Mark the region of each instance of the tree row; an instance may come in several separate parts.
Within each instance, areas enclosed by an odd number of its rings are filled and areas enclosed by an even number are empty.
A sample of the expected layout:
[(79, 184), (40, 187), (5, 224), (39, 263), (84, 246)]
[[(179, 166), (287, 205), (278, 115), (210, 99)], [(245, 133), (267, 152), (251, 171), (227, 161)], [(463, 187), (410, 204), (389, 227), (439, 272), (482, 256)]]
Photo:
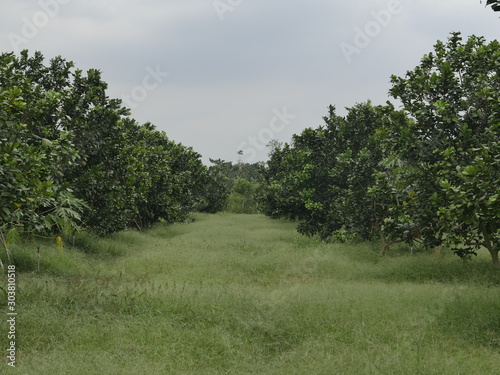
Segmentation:
[(183, 221), (191, 210), (216, 211), (228, 196), (225, 178), (218, 170), (204, 166), (196, 152), (169, 139), (165, 133), (157, 130), (152, 124), (138, 124), (118, 99), (110, 99), (106, 94), (107, 84), (102, 81), (100, 71), (92, 69), (85, 74), (60, 56), (45, 64), (40, 52), (30, 56), (26, 50), (19, 56), (10, 53), (0, 54), (0, 241), (6, 247), (10, 237), (24, 233), (42, 236), (74, 231), (80, 227), (87, 227), (102, 235), (121, 230), (127, 227), (145, 228), (161, 220), (168, 222)]
[(355, 237), (382, 240), (382, 251), (395, 242), (420, 243), (427, 248), (449, 245), (458, 255), (468, 258), (480, 248), (487, 248), (495, 266), (499, 268), (498, 252), (500, 248), (500, 70), (500, 45), (498, 41), (486, 42), (484, 38), (472, 36), (463, 42), (460, 33), (453, 33), (446, 42), (437, 42), (434, 51), (424, 56), (419, 65), (402, 77), (392, 76), (390, 95), (403, 104), (399, 110), (391, 103), (375, 106), (368, 102), (349, 107), (345, 116), (337, 116), (334, 106), (330, 108), (323, 125), (315, 129), (310, 128), (295, 136), (290, 143), (275, 147), (265, 170), (260, 199), (263, 212), (272, 217), (300, 220), (298, 231), (306, 235), (318, 235), (324, 239), (347, 239)]

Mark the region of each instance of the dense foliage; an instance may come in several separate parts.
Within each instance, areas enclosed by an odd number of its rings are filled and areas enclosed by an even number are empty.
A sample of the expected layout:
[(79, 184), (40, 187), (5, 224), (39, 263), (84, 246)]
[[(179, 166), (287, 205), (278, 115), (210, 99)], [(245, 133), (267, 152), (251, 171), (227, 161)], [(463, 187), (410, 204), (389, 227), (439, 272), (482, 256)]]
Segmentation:
[(213, 179), (211, 184), (208, 188), (210, 198), (211, 196), (217, 199), (210, 199), (211, 204), (203, 211), (208, 212), (226, 211), (236, 213), (254, 214), (258, 212), (258, 205), (255, 196), (260, 186), (261, 176), (261, 170), (263, 167), (263, 163), (246, 163), (240, 162), (233, 164), (232, 162), (219, 159), (216, 160), (210, 159), (211, 163), (215, 164), (209, 168), (210, 173), (218, 177)]
[(226, 207), (226, 211), (234, 213), (249, 214), (255, 214), (259, 212), (258, 208), (258, 204), (255, 198), (255, 195), (260, 185), (256, 183), (243, 178), (237, 178), (233, 184), (231, 193), (228, 198), (228, 202)]
[[(191, 149), (168, 139), (167, 135), (150, 124), (141, 125), (129, 116), (129, 110), (123, 107), (120, 100), (109, 98), (106, 94), (107, 84), (101, 80), (100, 72), (91, 68), (86, 74), (59, 56), (46, 66), (42, 55), (36, 52), (31, 58), (25, 50), (18, 57), (10, 53), (0, 55), (0, 238), (5, 245), (8, 235), (14, 231), (45, 235), (74, 230), (83, 225), (100, 234), (110, 233), (131, 226), (145, 228), (162, 219), (168, 222), (182, 221), (191, 210), (209, 208), (214, 200), (221, 200), (228, 192), (217, 188), (219, 176), (203, 165), (198, 154)], [(213, 192), (206, 186), (216, 186)]]
[(489, 249), (495, 266), (499, 267), (498, 254), (500, 247), (500, 163), (499, 150), (500, 104), (500, 42), (485, 43), (484, 38), (472, 36), (464, 43), (459, 33), (453, 33), (446, 43), (438, 42), (434, 51), (423, 57), (419, 66), (402, 77), (392, 76), (390, 94), (403, 103), (403, 110), (398, 111), (390, 104), (374, 107), (368, 102), (348, 109), (346, 117), (337, 116), (332, 106), (323, 127), (305, 130), (302, 134), (294, 136), (292, 143), (274, 149), (264, 175), (265, 182), (261, 199), (265, 214), (274, 217), (300, 219), (299, 231), (308, 235), (319, 234), (323, 239), (356, 236), (364, 238), (382, 238), (384, 249), (391, 243), (420, 241), (427, 247), (450, 244), (460, 256), (468, 257), (481, 247)]

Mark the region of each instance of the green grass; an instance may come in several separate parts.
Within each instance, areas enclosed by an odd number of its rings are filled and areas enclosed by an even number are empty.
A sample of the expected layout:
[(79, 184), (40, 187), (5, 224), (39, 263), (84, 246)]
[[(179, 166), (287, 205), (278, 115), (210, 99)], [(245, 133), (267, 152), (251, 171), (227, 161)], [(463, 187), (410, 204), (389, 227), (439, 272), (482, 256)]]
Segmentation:
[[(83, 234), (75, 239), (75, 249), (67, 242), (64, 251), (58, 250), (53, 242), (24, 242), (11, 246), (18, 269), (18, 367), (14, 370), (0, 363), (0, 373), (11, 374), (239, 374), (500, 374), (500, 274), (493, 270), (485, 253), (467, 264), (446, 251), (438, 261), (424, 251), (411, 256), (404, 247), (391, 249), (386, 257), (376, 255), (379, 249), (368, 243), (350, 244), (326, 244), (297, 235), (294, 223), (273, 220), (257, 215), (197, 215), (194, 224), (160, 225), (146, 232), (124, 231), (104, 240)], [(7, 349), (7, 325), (2, 317), (1, 345)], [(41, 248), (41, 273), (37, 271), (36, 246)], [(3, 301), (0, 312), (4, 317), (7, 311)], [(0, 285), (7, 286), (6, 278), (2, 276)]]

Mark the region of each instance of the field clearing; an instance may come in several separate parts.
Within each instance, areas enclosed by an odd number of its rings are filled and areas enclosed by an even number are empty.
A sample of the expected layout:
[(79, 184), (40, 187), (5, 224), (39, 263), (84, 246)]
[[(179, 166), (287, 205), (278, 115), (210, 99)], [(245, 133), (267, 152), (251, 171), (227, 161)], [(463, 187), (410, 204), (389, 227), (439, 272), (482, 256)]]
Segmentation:
[[(493, 270), (488, 255), (482, 254), (467, 264), (446, 250), (441, 259), (435, 260), (431, 253), (418, 252), (411, 256), (404, 247), (390, 249), (386, 257), (378, 257), (378, 244), (327, 244), (297, 235), (294, 223), (272, 220), (260, 215), (198, 215), (191, 224), (160, 225), (146, 232), (124, 231), (104, 240), (81, 234), (74, 249), (69, 243), (61, 253), (52, 243), (21, 243), (11, 246), (18, 270), (17, 368), (13, 369), (2, 363), (0, 374), (27, 374), (259, 374), (500, 374), (500, 273)], [(41, 273), (37, 272), (35, 247), (41, 245)], [(2, 318), (2, 347), (7, 348), (7, 325)], [(6, 317), (7, 309), (3, 298), (1, 313)], [(8, 284), (3, 274), (2, 288)]]

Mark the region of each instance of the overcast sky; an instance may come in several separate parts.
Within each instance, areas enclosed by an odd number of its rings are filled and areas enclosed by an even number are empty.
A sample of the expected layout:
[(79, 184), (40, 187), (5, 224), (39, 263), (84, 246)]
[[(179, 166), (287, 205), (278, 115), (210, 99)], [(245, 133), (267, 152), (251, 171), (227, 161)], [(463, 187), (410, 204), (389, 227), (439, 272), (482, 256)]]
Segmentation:
[(60, 55), (84, 70), (96, 68), (102, 71), (104, 80), (109, 84), (108, 95), (113, 98), (121, 98), (139, 122), (152, 122), (172, 139), (194, 148), (207, 163), (210, 158), (236, 161), (238, 150), (244, 150), (243, 161), (254, 162), (268, 159), (265, 144), (270, 138), (288, 142), (293, 134), (321, 124), (330, 104), (336, 105), (338, 114), (345, 114), (345, 108), (370, 99), (376, 104), (383, 104), (388, 98), (390, 74), (401, 75), (418, 65), (421, 57), (432, 50), (436, 40), (446, 40), (451, 31), (459, 31), (466, 37), (472, 34), (485, 37), (488, 41), (498, 38), (500, 30), (500, 16), (476, 0), (362, 0), (340, 1), (312, 0), (115, 0), (2, 0), (0, 7), (0, 51), (5, 52), (25, 49), (41, 51), (47, 59)]

